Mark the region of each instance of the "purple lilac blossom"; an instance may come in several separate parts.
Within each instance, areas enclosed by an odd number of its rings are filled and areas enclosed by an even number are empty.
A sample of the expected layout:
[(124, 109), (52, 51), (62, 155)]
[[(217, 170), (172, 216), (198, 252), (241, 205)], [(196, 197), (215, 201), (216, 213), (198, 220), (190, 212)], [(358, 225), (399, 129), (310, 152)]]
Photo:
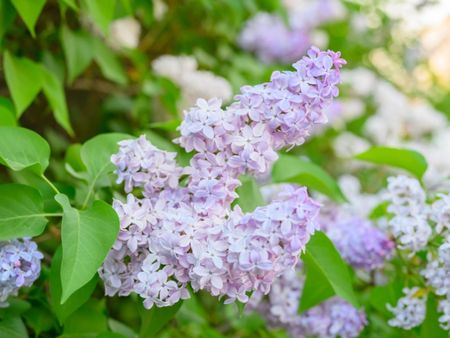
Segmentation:
[(309, 31), (304, 28), (290, 28), (284, 23), (282, 18), (277, 15), (262, 12), (257, 14), (247, 22), (239, 37), (238, 43), (244, 49), (255, 53), (262, 62), (267, 63), (281, 62), (286, 63), (291, 62), (299, 58), (306, 51), (310, 44)]
[[(231, 208), (231, 204), (238, 196), (235, 191), (241, 183), (235, 178), (244, 173), (266, 174), (277, 157), (276, 150), (301, 144), (308, 135), (313, 125), (327, 121), (323, 111), (338, 93), (337, 85), (340, 81), (339, 70), (344, 63), (339, 53), (325, 52), (312, 48), (306, 57), (294, 64), (295, 72), (274, 72), (271, 82), (251, 87), (244, 87), (231, 106), (223, 111), (220, 99), (198, 100), (197, 105), (186, 112), (180, 128), (181, 137), (175, 141), (188, 151), (196, 151), (187, 168), (177, 167), (174, 154), (159, 150), (144, 138), (119, 142), (119, 152), (111, 158), (117, 168), (118, 182), (125, 182), (125, 191), (137, 193), (134, 188), (142, 189), (142, 197), (129, 193), (126, 202), (115, 200), (113, 206), (120, 217), (121, 229), (118, 238), (99, 272), (105, 283), (105, 294), (125, 296), (133, 292), (144, 298), (144, 307), (167, 306), (189, 297), (187, 289), (188, 282), (194, 291), (206, 290), (215, 296), (224, 297), (226, 304), (235, 301), (248, 302), (248, 294), (253, 292), (268, 293), (272, 284), (277, 277), (295, 266), (311, 235), (317, 228), (316, 220), (320, 206), (309, 197), (305, 188), (286, 187), (272, 203), (244, 215), (239, 207)], [(186, 177), (184, 186), (178, 185), (181, 175)]]
[(298, 263), (296, 270), (288, 270), (273, 283), (271, 291), (266, 297), (259, 293), (253, 295), (247, 307), (247, 311), (257, 311), (265, 318), (271, 327), (285, 328), (289, 332), (292, 337), (301, 337), (312, 336), (322, 338), (328, 338), (341, 337), (346, 338), (357, 337), (367, 323), (364, 311), (359, 311), (351, 305), (344, 301), (336, 297), (327, 300), (302, 314), (298, 314), (298, 309), (303, 290), (304, 280), (301, 263)]
[(326, 231), (327, 235), (331, 239), (342, 256), (349, 264), (356, 268), (370, 271), (382, 267), (385, 261), (391, 257), (395, 246), (394, 242), (380, 229), (376, 227), (368, 220), (358, 217), (350, 217), (342, 215), (338, 215), (334, 217), (326, 217), (326, 220), (321, 219), (321, 228)]
[(20, 288), (30, 286), (39, 276), (41, 268), (41, 260), (43, 256), (37, 249), (36, 243), (27, 238), (21, 239), (0, 242), (0, 259), (1, 263), (0, 268), (0, 307), (8, 306), (7, 300), (9, 296), (13, 296), (17, 295)]

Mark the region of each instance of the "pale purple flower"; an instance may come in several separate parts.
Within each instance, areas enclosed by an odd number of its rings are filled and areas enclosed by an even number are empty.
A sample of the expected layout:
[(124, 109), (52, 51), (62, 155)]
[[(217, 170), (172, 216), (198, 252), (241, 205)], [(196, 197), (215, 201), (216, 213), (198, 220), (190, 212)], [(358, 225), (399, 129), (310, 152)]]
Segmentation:
[(41, 261), (43, 257), (42, 253), (38, 251), (36, 243), (27, 238), (0, 242), (0, 307), (6, 307), (9, 305), (7, 301), (8, 297), (17, 295), (21, 287), (27, 287), (32, 285), (34, 281), (38, 278), (41, 270)]

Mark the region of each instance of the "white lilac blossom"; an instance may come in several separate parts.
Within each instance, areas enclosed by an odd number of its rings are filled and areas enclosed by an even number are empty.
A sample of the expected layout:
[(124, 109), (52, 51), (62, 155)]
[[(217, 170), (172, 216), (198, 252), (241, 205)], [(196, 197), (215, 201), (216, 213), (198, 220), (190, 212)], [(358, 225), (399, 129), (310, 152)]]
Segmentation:
[(37, 249), (36, 243), (26, 238), (24, 239), (20, 239), (0, 242), (0, 307), (8, 306), (8, 297), (17, 295), (20, 288), (30, 286), (39, 276), (41, 268), (41, 260), (43, 256)]
[(159, 57), (152, 62), (152, 67), (155, 73), (168, 78), (180, 87), (183, 100), (180, 107), (184, 109), (193, 106), (199, 97), (207, 100), (213, 98), (218, 98), (224, 101), (228, 101), (232, 98), (233, 92), (230, 84), (225, 78), (218, 76), (211, 72), (203, 70), (199, 70), (197, 62), (192, 56), (180, 56), (164, 55)]
[(441, 316), (439, 318), (439, 322), (441, 327), (446, 330), (450, 332), (450, 301), (447, 297), (447, 299), (443, 299), (439, 301), (438, 308), (439, 312), (441, 312)]
[(287, 329), (292, 337), (299, 337), (312, 336), (322, 338), (346, 337), (345, 338), (357, 337), (367, 323), (364, 311), (359, 311), (351, 305), (344, 301), (336, 297), (327, 300), (321, 304), (314, 307), (302, 314), (298, 314), (298, 309), (303, 290), (304, 280), (301, 263), (298, 263), (296, 270), (288, 270), (273, 283), (270, 293), (265, 297), (261, 294), (254, 294), (251, 299), (246, 311), (257, 311), (265, 318), (271, 327), (279, 327)]
[(109, 28), (109, 35), (107, 39), (110, 46), (115, 49), (128, 48), (132, 49), (138, 47), (141, 31), (141, 27), (139, 21), (132, 17), (126, 17), (120, 19), (114, 20), (111, 24)]
[[(320, 205), (309, 197), (305, 188), (285, 187), (271, 203), (244, 215), (239, 207), (231, 208), (231, 203), (238, 197), (235, 190), (241, 183), (235, 178), (244, 173), (266, 174), (276, 157), (276, 150), (301, 144), (308, 135), (313, 125), (327, 121), (323, 111), (338, 93), (339, 69), (345, 63), (338, 53), (321, 51), (312, 47), (307, 56), (295, 64), (295, 72), (274, 72), (271, 82), (251, 87), (244, 87), (232, 105), (223, 111), (220, 99), (198, 100), (196, 106), (185, 112), (185, 117), (180, 127), (181, 137), (175, 141), (188, 151), (195, 151), (188, 168), (177, 167), (174, 154), (158, 150), (144, 138), (119, 142), (119, 152), (111, 158), (117, 168), (118, 182), (125, 181), (125, 189), (128, 194), (126, 202), (115, 200), (113, 206), (120, 217), (121, 229), (118, 238), (99, 272), (105, 283), (106, 294), (124, 296), (134, 292), (144, 298), (144, 307), (168, 306), (188, 297), (187, 284), (195, 291), (205, 290), (215, 296), (224, 297), (226, 304), (235, 301), (247, 302), (249, 293), (267, 294), (276, 278), (295, 266), (311, 235), (317, 228), (316, 220)], [(184, 175), (183, 186), (179, 181)]]
[(444, 230), (450, 229), (450, 194), (440, 194), (439, 196), (440, 198), (433, 203), (431, 209), (431, 218), (436, 224), (436, 233), (440, 233)]
[(427, 244), (432, 234), (432, 230), (428, 222), (429, 208), (425, 202), (426, 195), (419, 182), (415, 179), (404, 176), (388, 177), (388, 184), (386, 198), (389, 202), (388, 211), (394, 215), (389, 221), (389, 227), (400, 248), (409, 250), (413, 253), (423, 249)]
[(426, 313), (426, 302), (427, 298), (417, 286), (412, 288), (403, 288), (404, 297), (400, 298), (398, 302), (395, 307), (387, 303), (388, 310), (393, 313), (394, 317), (387, 322), (390, 326), (402, 328), (408, 330), (420, 325), (424, 321)]

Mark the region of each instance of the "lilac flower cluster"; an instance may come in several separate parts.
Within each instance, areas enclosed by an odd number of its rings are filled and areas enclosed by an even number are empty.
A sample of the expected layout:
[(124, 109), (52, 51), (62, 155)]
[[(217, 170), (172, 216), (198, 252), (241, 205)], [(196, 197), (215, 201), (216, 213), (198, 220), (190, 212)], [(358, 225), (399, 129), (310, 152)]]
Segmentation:
[(4, 307), (8, 306), (7, 300), (9, 296), (13, 296), (17, 295), (20, 288), (30, 286), (39, 276), (41, 268), (41, 260), (43, 256), (37, 249), (36, 243), (26, 238), (19, 240), (13, 240), (0, 242), (0, 307)]
[(256, 291), (266, 295), (275, 279), (296, 264), (300, 253), (317, 227), (316, 220), (320, 206), (309, 197), (305, 188), (285, 188), (271, 204), (244, 215), (239, 207), (231, 208), (231, 204), (237, 197), (235, 190), (241, 183), (235, 178), (244, 173), (265, 174), (277, 157), (276, 150), (301, 144), (314, 124), (326, 121), (322, 111), (338, 93), (339, 70), (344, 63), (338, 52), (324, 52), (312, 47), (307, 56), (295, 64), (296, 72), (274, 72), (271, 82), (251, 87), (244, 87), (231, 106), (223, 110), (219, 99), (198, 100), (197, 105), (185, 113), (185, 117), (179, 129), (182, 136), (175, 141), (188, 151), (196, 151), (190, 162), (190, 167), (178, 168), (175, 159), (176, 154), (158, 150), (143, 137), (120, 142), (120, 151), (111, 158), (117, 168), (118, 182), (125, 182), (125, 192), (142, 191), (142, 198), (129, 193), (126, 202), (116, 200), (113, 205), (121, 220), (121, 230), (118, 238), (99, 272), (105, 283), (106, 294), (124, 296), (134, 292), (144, 298), (145, 307), (168, 306), (188, 297), (187, 285), (191, 284), (193, 291), (206, 290), (215, 296), (226, 298), (225, 302), (248, 301), (248, 294)]
[(309, 31), (303, 28), (291, 28), (287, 26), (281, 17), (273, 14), (261, 12), (257, 14), (247, 22), (239, 37), (239, 45), (246, 50), (253, 52), (257, 55), (260, 60), (266, 63), (272, 63), (278, 61), (285, 63), (291, 62), (299, 58), (307, 49), (310, 43)]
[(400, 298), (396, 306), (395, 307), (387, 303), (387, 309), (393, 313), (395, 317), (389, 320), (388, 323), (390, 326), (402, 328), (408, 330), (420, 325), (424, 321), (426, 313), (426, 303), (427, 297), (421, 291), (417, 286), (413, 288), (407, 288), (403, 289), (404, 297)]
[(432, 230), (428, 222), (429, 212), (429, 208), (425, 201), (427, 196), (417, 180), (404, 176), (388, 177), (388, 190), (386, 199), (389, 201), (388, 211), (395, 216), (389, 220), (389, 227), (398, 244), (401, 249), (406, 249), (414, 253), (424, 248), (427, 244), (432, 234)]
[(344, 259), (355, 268), (362, 269), (369, 271), (382, 267), (387, 259), (391, 257), (394, 248), (394, 244), (389, 238), (385, 232), (375, 226), (368, 220), (358, 217), (339, 217), (329, 223), (322, 223), (323, 228), (329, 237), (334, 243)]
[(256, 311), (263, 315), (270, 326), (286, 328), (292, 337), (299, 337), (312, 336), (322, 338), (328, 338), (341, 337), (346, 338), (357, 337), (367, 323), (365, 313), (358, 310), (346, 302), (336, 297), (330, 299), (314, 307), (302, 314), (298, 314), (298, 309), (303, 290), (304, 280), (301, 264), (299, 263), (296, 270), (288, 270), (274, 282), (270, 293), (265, 297), (261, 294), (255, 294), (253, 295), (247, 308), (250, 311)]

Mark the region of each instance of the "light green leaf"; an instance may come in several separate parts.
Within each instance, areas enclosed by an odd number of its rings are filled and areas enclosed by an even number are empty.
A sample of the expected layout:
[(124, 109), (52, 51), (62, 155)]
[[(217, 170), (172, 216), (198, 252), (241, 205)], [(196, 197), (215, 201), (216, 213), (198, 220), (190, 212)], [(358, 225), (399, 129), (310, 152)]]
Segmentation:
[(64, 213), (62, 223), (61, 237), (63, 253), (61, 268), (62, 296), (61, 304), (65, 303), (72, 294), (86, 284), (92, 279), (103, 262), (117, 237), (119, 229), (119, 222), (117, 214), (111, 206), (102, 201), (95, 201), (92, 207), (83, 211), (80, 211), (70, 206), (68, 197), (62, 194), (57, 194), (54, 199), (62, 206)]
[(59, 0), (59, 1), (64, 3), (68, 6), (77, 11), (78, 11), (78, 6), (76, 2), (76, 0)]
[(96, 1), (88, 0), (84, 0), (87, 10), (91, 17), (94, 23), (97, 24), (103, 33), (103, 34), (108, 35), (109, 30), (109, 26), (114, 17), (114, 14), (116, 6), (116, 0), (94, 0)]
[(49, 280), (49, 286), (51, 298), (50, 304), (53, 311), (61, 324), (63, 324), (67, 318), (85, 303), (88, 301), (97, 284), (98, 279), (97, 274), (86, 284), (71, 295), (64, 304), (60, 303), (62, 290), (61, 283), (61, 269), (62, 251), (60, 247), (53, 256)]
[(273, 181), (278, 183), (287, 182), (303, 185), (311, 189), (316, 190), (326, 195), (337, 202), (346, 202), (347, 200), (336, 181), (326, 172), (317, 165), (309, 161), (289, 155), (281, 155), (274, 165), (272, 172)]
[(108, 325), (112, 332), (118, 333), (127, 338), (137, 338), (138, 336), (133, 330), (126, 325), (114, 319), (110, 318), (108, 321)]
[(87, 170), (88, 180), (92, 186), (92, 188), (99, 184), (102, 178), (105, 178), (113, 172), (114, 166), (111, 162), (111, 155), (116, 154), (119, 148), (118, 142), (125, 139), (134, 138), (128, 134), (112, 133), (108, 134), (102, 134), (98, 135), (84, 143), (81, 148), (81, 158)]
[(35, 25), (43, 8), (45, 4), (46, 0), (11, 0), (12, 3), (21, 17), (25, 23), (32, 36), (35, 37)]
[(27, 338), (28, 334), (25, 326), (23, 322), (20, 317), (8, 317), (6, 318), (0, 322), (0, 338)]
[(127, 82), (127, 78), (123, 68), (121, 64), (114, 54), (104, 43), (99, 40), (96, 40), (93, 42), (94, 46), (94, 58), (96, 62), (99, 66), (101, 70), (103, 75), (108, 79), (121, 85), (125, 85)]
[(171, 120), (163, 122), (155, 122), (150, 124), (150, 128), (157, 129), (159, 129), (167, 131), (172, 131), (172, 132), (176, 131), (176, 130), (181, 123), (181, 120), (179, 119), (175, 119)]
[(420, 179), (427, 170), (427, 162), (423, 155), (416, 151), (407, 149), (384, 147), (373, 147), (366, 151), (355, 156), (356, 159), (373, 163), (386, 165), (406, 170)]
[(172, 306), (166, 307), (158, 307), (154, 306), (149, 310), (144, 310), (141, 317), (142, 322), (139, 337), (143, 338), (150, 337), (154, 337), (175, 315), (181, 307), (184, 301), (180, 301)]
[(13, 170), (17, 171), (29, 168), (34, 172), (38, 174), (42, 174), (49, 164), (50, 148), (46, 140), (36, 133), (28, 129), (17, 127), (0, 127), (0, 162)]
[(358, 308), (358, 302), (352, 287), (352, 283), (348, 268), (331, 241), (323, 232), (317, 231), (311, 238), (306, 247), (306, 251), (301, 257), (305, 265), (306, 274), (306, 278), (299, 309), (302, 312), (318, 304), (333, 295), (337, 295)]
[(239, 196), (237, 203), (241, 208), (245, 212), (249, 212), (253, 211), (256, 207), (264, 205), (264, 201), (262, 196), (258, 185), (255, 179), (249, 176), (245, 176), (240, 179), (242, 184), (236, 191)]
[(48, 100), (53, 112), (54, 117), (61, 127), (65, 129), (69, 135), (73, 136), (74, 134), (70, 122), (68, 110), (65, 96), (63, 84), (59, 81), (56, 75), (49, 71), (44, 68), (43, 71), (44, 76), (43, 85), (43, 89), (44, 93)]
[(3, 63), (6, 81), (16, 109), (18, 119), (25, 110), (27, 109), (42, 88), (43, 79), (41, 66), (31, 60), (24, 58), (20, 58), (13, 56), (6, 50), (4, 53), (4, 63)]
[(0, 240), (5, 240), (22, 237), (33, 237), (39, 235), (43, 232), (47, 222), (43, 208), (43, 200), (38, 191), (31, 187), (18, 184), (2, 184), (0, 187)]
[(428, 297), (427, 301), (426, 318), (421, 326), (420, 335), (421, 338), (448, 338), (449, 336), (448, 332), (442, 329), (439, 324), (439, 314), (437, 311), (438, 304), (434, 295), (430, 294)]
[(15, 117), (14, 106), (11, 107), (9, 103), (10, 103), (8, 99), (4, 98), (0, 98), (0, 126), (16, 126), (17, 122)]
[(91, 64), (93, 58), (93, 42), (91, 36), (85, 32), (80, 31), (76, 32), (71, 31), (66, 27), (62, 27), (61, 34), (61, 40), (68, 68), (68, 82), (70, 83), (86, 70), (85, 69)]

